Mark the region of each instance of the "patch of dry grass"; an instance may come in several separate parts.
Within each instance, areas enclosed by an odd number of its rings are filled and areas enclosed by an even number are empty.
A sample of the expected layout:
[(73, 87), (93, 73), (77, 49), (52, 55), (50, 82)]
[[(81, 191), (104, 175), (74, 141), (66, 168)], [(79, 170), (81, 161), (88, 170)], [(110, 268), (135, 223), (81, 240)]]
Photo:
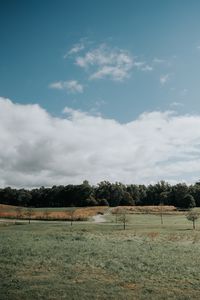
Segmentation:
[[(31, 216), (32, 221), (33, 220), (41, 219), (48, 220), (71, 220), (72, 216), (72, 212), (71, 208), (64, 207), (59, 209), (58, 211), (58, 208), (43, 208), (33, 209)], [(107, 209), (107, 207), (103, 206), (97, 206), (93, 207), (87, 207), (75, 208), (74, 212), (73, 213), (73, 219), (74, 221), (79, 220), (87, 220), (88, 218), (93, 216), (99, 213), (103, 214)], [(17, 218), (17, 211), (18, 207), (9, 205), (6, 205), (0, 204), (0, 218)], [(27, 217), (27, 208), (23, 207), (21, 209), (21, 219), (26, 219)]]
[[(160, 213), (161, 209), (161, 207), (159, 206), (119, 206), (112, 209), (112, 213), (115, 214), (119, 213), (120, 214), (124, 209), (128, 212), (126, 213)], [(175, 206), (169, 206), (166, 205), (162, 206), (162, 212), (165, 213), (177, 213), (177, 210)]]

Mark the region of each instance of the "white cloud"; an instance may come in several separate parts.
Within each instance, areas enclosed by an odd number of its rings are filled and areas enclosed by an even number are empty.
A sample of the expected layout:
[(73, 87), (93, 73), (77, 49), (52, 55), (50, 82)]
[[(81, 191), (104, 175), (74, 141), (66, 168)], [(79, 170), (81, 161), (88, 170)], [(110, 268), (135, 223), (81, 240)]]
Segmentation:
[[(80, 43), (75, 44), (66, 54), (63, 58), (68, 58), (72, 57), (76, 65), (85, 70), (89, 75), (89, 80), (100, 79), (110, 79), (116, 81), (122, 81), (125, 79), (130, 77), (132, 69), (135, 68), (141, 71), (146, 72), (153, 71), (153, 67), (154, 61), (150, 64), (144, 61), (137, 61), (138, 58), (132, 55), (128, 50), (110, 47), (105, 43), (100, 45), (95, 48), (90, 49), (86, 51), (87, 46), (93, 44), (86, 39), (81, 39)], [(156, 63), (161, 62), (158, 58)], [(81, 56), (80, 54), (81, 50), (83, 52)]]
[(59, 82), (54, 82), (49, 85), (49, 88), (62, 90), (63, 88), (64, 90), (63, 85), (63, 81), (57, 81)]
[(82, 40), (78, 43), (74, 44), (70, 50), (64, 55), (64, 58), (66, 58), (70, 56), (78, 53), (84, 50), (85, 48), (85, 42), (84, 44), (85, 40), (84, 39), (80, 39)]
[(119, 49), (113, 49), (108, 47), (108, 46), (104, 44), (99, 47), (88, 52), (83, 56), (78, 56), (75, 63), (80, 67), (86, 70), (90, 71), (90, 79), (97, 79), (108, 78), (117, 81), (121, 81), (128, 77), (129, 77), (131, 69), (133, 68), (133, 59), (129, 52), (125, 50)]
[(86, 179), (94, 183), (104, 180), (119, 181), (126, 183), (147, 183), (163, 179), (171, 181), (178, 181), (199, 178), (200, 168), (200, 116), (185, 115), (179, 116), (169, 112), (155, 112), (145, 113), (129, 123), (122, 124), (117, 121), (87, 114), (83, 112), (65, 108), (66, 118), (54, 118), (38, 105), (26, 105), (14, 104), (9, 99), (0, 98), (0, 186), (8, 186), (27, 187), (58, 184), (79, 183)]
[(50, 84), (49, 87), (53, 89), (64, 90), (65, 90), (69, 93), (82, 93), (84, 89), (83, 85), (78, 82), (79, 81), (73, 80), (69, 80), (71, 81), (61, 81), (55, 82)]
[(135, 61), (134, 64), (134, 66), (138, 68), (139, 69), (141, 69), (143, 66), (144, 68), (145, 62), (141, 61)]
[(128, 75), (127, 70), (118, 66), (102, 66), (100, 69), (90, 76), (90, 79), (95, 79), (110, 78), (114, 80), (119, 81), (123, 80), (123, 79), (128, 77)]
[(141, 70), (146, 72), (147, 71), (153, 71), (153, 67), (147, 64), (145, 65), (141, 68)]
[(166, 75), (161, 75), (160, 77), (160, 81), (161, 85), (165, 85), (170, 79), (170, 74), (164, 74)]
[(141, 71), (146, 71), (144, 72), (149, 71), (153, 71), (153, 67), (146, 63), (147, 62), (141, 61), (134, 61), (134, 65), (137, 69)]

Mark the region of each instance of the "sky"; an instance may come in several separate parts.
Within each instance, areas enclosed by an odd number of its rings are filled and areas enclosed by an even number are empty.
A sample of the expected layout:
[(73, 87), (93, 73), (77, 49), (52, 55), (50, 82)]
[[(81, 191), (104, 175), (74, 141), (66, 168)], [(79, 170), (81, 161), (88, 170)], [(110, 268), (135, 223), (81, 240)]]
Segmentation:
[(200, 24), (199, 12), (200, 6), (199, 0), (170, 0), (166, 1), (154, 0), (100, 0), (68, 0), (46, 1), (0, 0), (0, 182), (0, 186), (27, 187), (50, 186), (56, 184), (78, 184), (87, 179), (93, 184), (106, 180), (127, 183), (147, 184), (165, 180), (171, 183), (182, 182), (192, 183), (199, 180), (200, 168)]

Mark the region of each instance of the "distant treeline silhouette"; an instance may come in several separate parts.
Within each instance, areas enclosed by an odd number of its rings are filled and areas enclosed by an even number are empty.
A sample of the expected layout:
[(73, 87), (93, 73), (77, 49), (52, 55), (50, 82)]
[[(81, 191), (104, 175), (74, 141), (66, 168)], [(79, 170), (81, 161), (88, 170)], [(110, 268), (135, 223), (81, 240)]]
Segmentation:
[(184, 183), (180, 183), (173, 185), (171, 185), (163, 180), (155, 184), (151, 184), (147, 186), (132, 184), (126, 185), (118, 182), (114, 183), (111, 183), (107, 181), (103, 181), (95, 186), (90, 185), (88, 181), (85, 180), (82, 184), (77, 185), (55, 186), (48, 188), (42, 187), (29, 190), (27, 189), (15, 189), (10, 187), (2, 188), (0, 190), (0, 203), (10, 205), (32, 207), (66, 207), (75, 206), (79, 207), (90, 206), (102, 206), (107, 205), (111, 206), (130, 205), (157, 205), (161, 204), (168, 205), (173, 205), (179, 208), (188, 208), (196, 206), (200, 206), (200, 181), (192, 185), (187, 185)]

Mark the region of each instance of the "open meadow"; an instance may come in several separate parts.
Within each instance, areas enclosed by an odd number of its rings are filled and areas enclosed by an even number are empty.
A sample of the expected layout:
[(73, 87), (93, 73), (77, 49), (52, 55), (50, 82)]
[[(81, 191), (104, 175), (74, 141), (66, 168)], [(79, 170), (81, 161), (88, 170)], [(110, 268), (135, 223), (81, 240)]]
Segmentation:
[(124, 230), (121, 222), (116, 219), (116, 215), (107, 214), (103, 223), (94, 223), (92, 219), (87, 222), (74, 222), (72, 226), (70, 222), (31, 222), (31, 225), (27, 222), (7, 223), (1, 219), (0, 226), (0, 300), (65, 299), (180, 299), (199, 299), (200, 289), (199, 271), (200, 267), (200, 234), (198, 222), (196, 230), (192, 230), (192, 225), (183, 214), (168, 214), (163, 216), (163, 226), (161, 224), (159, 215), (149, 214), (130, 214), (126, 226), (126, 230)]
[(0, 0), (0, 233), (0, 300), (200, 300), (200, 0), (14, 0)]

